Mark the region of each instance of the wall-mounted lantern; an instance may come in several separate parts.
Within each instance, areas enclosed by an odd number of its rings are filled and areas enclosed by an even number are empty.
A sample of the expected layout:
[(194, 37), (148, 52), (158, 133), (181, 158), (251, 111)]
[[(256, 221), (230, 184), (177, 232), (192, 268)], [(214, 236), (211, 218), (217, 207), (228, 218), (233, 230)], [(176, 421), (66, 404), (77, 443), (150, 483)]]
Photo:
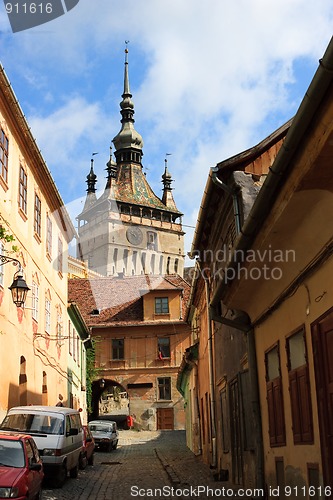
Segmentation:
[(0, 262), (2, 265), (10, 262), (17, 266), (18, 266), (18, 271), (14, 274), (13, 283), (9, 288), (11, 291), (13, 303), (18, 307), (23, 307), (26, 299), (27, 293), (30, 289), (27, 284), (23, 276), (23, 272), (21, 264), (18, 260), (4, 255), (0, 255)]

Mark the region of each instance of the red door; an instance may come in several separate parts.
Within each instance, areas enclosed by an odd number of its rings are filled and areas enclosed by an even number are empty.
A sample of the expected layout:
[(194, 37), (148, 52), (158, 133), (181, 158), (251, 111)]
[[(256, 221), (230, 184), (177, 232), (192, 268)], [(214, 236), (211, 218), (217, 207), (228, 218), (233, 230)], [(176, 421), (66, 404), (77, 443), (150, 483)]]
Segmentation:
[(312, 337), (314, 356), (314, 364), (318, 405), (318, 412), (321, 447), (322, 461), (324, 480), (324, 484), (333, 487), (333, 361), (333, 310), (331, 310), (316, 321), (312, 326)]

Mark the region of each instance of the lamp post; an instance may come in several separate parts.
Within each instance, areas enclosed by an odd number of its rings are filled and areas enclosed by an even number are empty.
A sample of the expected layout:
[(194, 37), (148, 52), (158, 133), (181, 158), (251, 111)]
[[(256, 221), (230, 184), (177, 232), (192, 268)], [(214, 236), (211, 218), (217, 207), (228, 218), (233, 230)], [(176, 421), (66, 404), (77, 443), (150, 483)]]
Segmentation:
[(4, 255), (0, 255), (0, 264), (3, 265), (10, 262), (14, 264), (12, 265), (18, 266), (18, 271), (14, 274), (13, 283), (9, 288), (11, 291), (13, 303), (18, 307), (23, 307), (26, 299), (27, 293), (30, 289), (24, 279), (23, 274), (22, 266), (19, 260)]

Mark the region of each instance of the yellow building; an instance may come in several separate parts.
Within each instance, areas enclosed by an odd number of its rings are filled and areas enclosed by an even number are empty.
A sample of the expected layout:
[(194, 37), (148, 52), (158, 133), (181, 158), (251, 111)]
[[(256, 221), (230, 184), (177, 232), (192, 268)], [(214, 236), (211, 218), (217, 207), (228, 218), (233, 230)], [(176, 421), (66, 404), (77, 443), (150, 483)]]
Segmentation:
[(48, 169), (35, 141), (14, 93), (2, 67), (0, 67), (0, 214), (2, 227), (15, 237), (16, 252), (11, 253), (12, 244), (2, 241), (0, 254), (18, 259), (22, 265), (25, 279), (30, 289), (24, 308), (18, 308), (13, 304), (8, 287), (12, 282), (15, 269), (9, 262), (0, 266), (0, 378), (1, 382), (0, 401), (0, 419), (7, 409), (17, 404), (56, 404), (60, 393), (64, 404), (68, 403), (68, 392), (67, 277), (66, 271), (68, 242), (75, 236), (75, 230)]

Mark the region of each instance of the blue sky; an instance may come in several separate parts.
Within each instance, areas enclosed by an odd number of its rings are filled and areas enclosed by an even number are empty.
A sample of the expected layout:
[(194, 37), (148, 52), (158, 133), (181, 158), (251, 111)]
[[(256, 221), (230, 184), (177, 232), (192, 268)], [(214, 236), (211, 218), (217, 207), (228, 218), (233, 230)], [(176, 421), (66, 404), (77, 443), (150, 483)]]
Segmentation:
[(143, 162), (147, 178), (157, 195), (161, 196), (161, 177), (166, 153), (172, 153), (168, 158), (168, 167), (174, 179), (174, 196), (179, 209), (183, 212), (186, 235), (186, 252), (189, 248), (204, 187), (211, 166), (258, 143), (295, 114), (332, 36), (333, 16), (333, 0), (228, 0), (87, 0), (80, 0), (77, 6), (65, 15), (39, 27), (13, 34), (3, 4), (0, 5), (0, 59), (65, 203), (73, 219), (81, 210), (92, 151), (100, 153), (94, 157), (99, 189), (105, 186), (105, 165), (108, 160), (111, 141), (120, 129), (119, 105), (123, 88), (123, 77), (125, 40), (129, 40), (129, 61), (130, 85), (135, 107), (135, 128), (144, 137)]

